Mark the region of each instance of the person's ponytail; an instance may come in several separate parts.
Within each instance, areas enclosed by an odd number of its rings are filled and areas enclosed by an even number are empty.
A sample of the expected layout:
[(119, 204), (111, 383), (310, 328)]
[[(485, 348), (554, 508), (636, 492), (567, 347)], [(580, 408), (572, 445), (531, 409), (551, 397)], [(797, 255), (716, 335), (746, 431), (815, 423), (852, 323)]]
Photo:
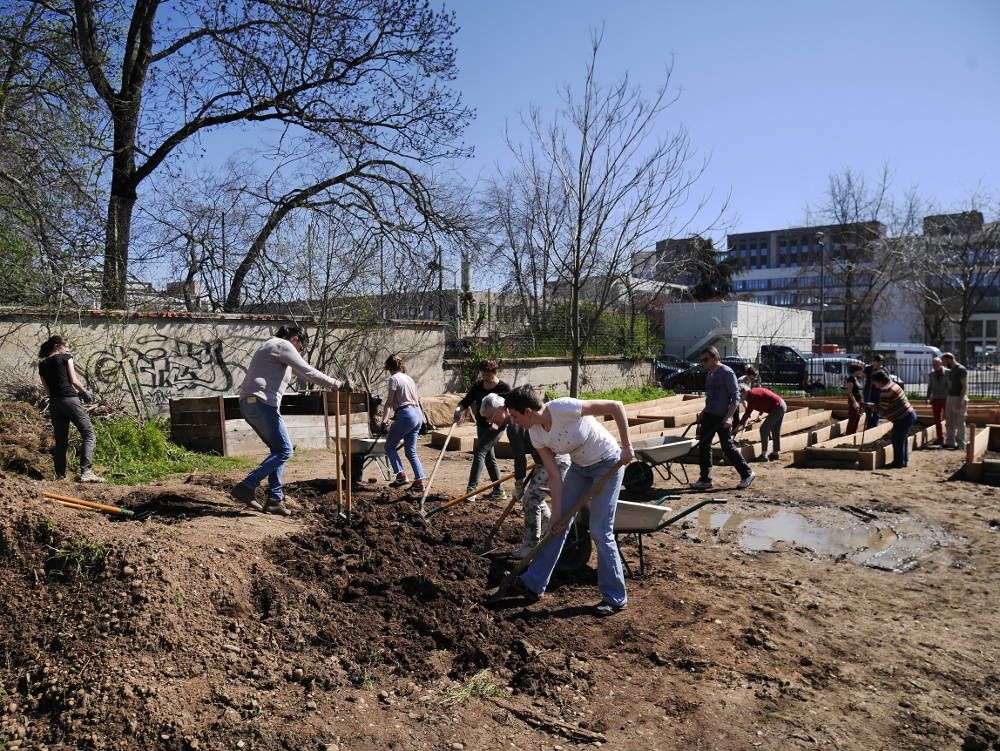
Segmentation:
[(44, 359), (50, 356), (57, 348), (65, 343), (65, 339), (58, 335), (53, 335), (42, 344), (39, 351), (39, 359)]

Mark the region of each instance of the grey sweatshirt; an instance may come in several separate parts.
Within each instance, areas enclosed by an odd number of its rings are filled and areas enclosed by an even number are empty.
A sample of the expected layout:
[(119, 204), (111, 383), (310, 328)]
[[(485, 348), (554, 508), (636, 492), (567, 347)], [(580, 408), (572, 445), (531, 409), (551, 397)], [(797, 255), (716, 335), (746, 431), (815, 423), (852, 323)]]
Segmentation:
[(288, 340), (273, 336), (261, 346), (252, 357), (239, 390), (240, 398), (254, 396), (276, 408), (280, 407), (281, 399), (291, 378), (292, 371), (302, 378), (331, 390), (341, 388), (342, 382), (328, 376), (311, 366), (301, 357), (293, 344)]
[(950, 372), (948, 368), (943, 368), (939, 371), (930, 370), (928, 384), (928, 399), (944, 399), (948, 396), (949, 380), (949, 374)]

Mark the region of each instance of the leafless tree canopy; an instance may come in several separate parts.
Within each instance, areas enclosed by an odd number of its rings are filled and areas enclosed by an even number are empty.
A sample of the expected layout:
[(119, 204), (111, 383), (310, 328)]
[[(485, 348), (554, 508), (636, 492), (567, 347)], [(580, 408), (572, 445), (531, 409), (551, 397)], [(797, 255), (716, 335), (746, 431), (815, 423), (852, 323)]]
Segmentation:
[(579, 393), (579, 363), (586, 349), (592, 324), (622, 293), (621, 278), (631, 274), (633, 254), (675, 231), (684, 231), (703, 206), (691, 197), (692, 189), (706, 166), (696, 159), (686, 129), (667, 120), (676, 96), (671, 87), (671, 69), (667, 67), (662, 84), (648, 98), (626, 75), (609, 86), (598, 79), (598, 60), (601, 38), (595, 34), (580, 89), (568, 86), (561, 91), (561, 107), (550, 120), (536, 107), (523, 121), (525, 143), (507, 137), (516, 167), (495, 178), (486, 198), (496, 247), (510, 270), (511, 283), (527, 309), (541, 314), (556, 295), (568, 304), (572, 359), (571, 394)]
[(246, 280), (275, 228), (294, 210), (335, 200), (348, 209), (376, 214), (387, 223), (398, 219), (378, 213), (401, 203), (433, 217), (432, 192), (421, 179), (420, 167), (462, 152), (458, 140), (470, 114), (449, 86), (455, 72), (453, 16), (420, 0), (314, 0), (290, 4), (279, 1), (183, 0), (162, 8), (159, 0), (136, 0), (128, 4), (83, 0), (15, 0), (15, 6), (26, 11), (42, 8), (48, 24), (60, 30), (64, 39), (75, 39), (79, 61), (113, 128), (104, 259), (104, 304), (124, 306), (134, 210), (141, 185), (183, 152), (190, 154), (200, 135), (224, 127), (253, 127), (269, 145), (269, 157), (283, 169), (256, 185), (266, 194), (272, 207), (234, 271), (223, 306), (233, 310), (241, 304)]

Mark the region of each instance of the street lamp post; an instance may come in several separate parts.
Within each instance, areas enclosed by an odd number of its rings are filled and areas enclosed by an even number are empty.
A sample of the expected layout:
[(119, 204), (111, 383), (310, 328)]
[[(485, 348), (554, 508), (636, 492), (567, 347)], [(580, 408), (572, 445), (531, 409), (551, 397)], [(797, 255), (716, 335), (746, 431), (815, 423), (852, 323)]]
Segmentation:
[(825, 276), (826, 252), (825, 235), (821, 231), (816, 233), (816, 240), (820, 247), (821, 261), (819, 280), (819, 323), (820, 345), (820, 354), (822, 355), (825, 350)]

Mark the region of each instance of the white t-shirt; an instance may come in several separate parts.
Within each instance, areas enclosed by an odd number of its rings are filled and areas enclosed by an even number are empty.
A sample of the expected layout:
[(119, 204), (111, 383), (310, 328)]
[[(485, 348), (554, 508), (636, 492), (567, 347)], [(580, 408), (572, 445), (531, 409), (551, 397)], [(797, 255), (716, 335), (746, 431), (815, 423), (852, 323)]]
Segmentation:
[(615, 438), (592, 416), (582, 416), (582, 400), (565, 397), (553, 400), (546, 405), (546, 409), (551, 416), (552, 422), (551, 430), (546, 431), (542, 425), (532, 425), (529, 429), (529, 434), (532, 444), (536, 447), (546, 447), (556, 455), (568, 453), (573, 463), (579, 466), (589, 466), (607, 459), (616, 459), (620, 456), (621, 450)]

